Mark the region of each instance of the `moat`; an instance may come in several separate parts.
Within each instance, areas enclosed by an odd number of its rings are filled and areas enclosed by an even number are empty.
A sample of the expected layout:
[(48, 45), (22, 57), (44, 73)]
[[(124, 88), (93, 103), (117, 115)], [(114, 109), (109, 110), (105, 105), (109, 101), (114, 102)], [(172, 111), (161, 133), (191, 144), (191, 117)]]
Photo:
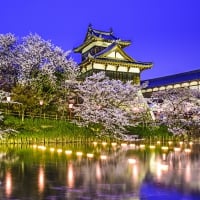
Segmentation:
[(168, 142), (162, 145), (159, 141), (153, 144), (135, 143), (130, 144), (120, 143), (104, 143), (78, 144), (39, 146), (41, 145), (0, 145), (0, 199), (5, 200), (69, 200), (155, 200), (159, 199), (166, 200), (195, 200), (200, 199), (200, 144), (189, 142)]

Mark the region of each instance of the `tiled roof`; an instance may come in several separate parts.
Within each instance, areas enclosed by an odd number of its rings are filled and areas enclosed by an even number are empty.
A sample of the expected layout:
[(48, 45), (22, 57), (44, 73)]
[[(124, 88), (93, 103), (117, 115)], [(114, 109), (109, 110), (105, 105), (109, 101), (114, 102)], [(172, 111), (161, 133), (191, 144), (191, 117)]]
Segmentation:
[(200, 70), (194, 70), (192, 71), (187, 72), (171, 75), (162, 77), (151, 79), (141, 81), (141, 83), (148, 82), (148, 86), (147, 88), (161, 87), (162, 86), (176, 84), (190, 81), (199, 80), (200, 80)]
[(101, 38), (108, 40), (118, 40), (118, 38), (114, 36), (112, 32), (108, 32), (96, 30), (91, 28), (90, 30), (89, 28), (89, 32), (90, 34), (95, 36)]
[(131, 41), (129, 40), (122, 40), (113, 35), (113, 31), (112, 30), (108, 31), (104, 31), (93, 29), (91, 25), (89, 25), (86, 36), (85, 37), (83, 44), (80, 45), (80, 46), (73, 48), (74, 52), (82, 52), (80, 51), (91, 43), (95, 41), (106, 41), (108, 43), (116, 42), (116, 43), (120, 44), (122, 48), (129, 46), (131, 43)]
[(105, 60), (113, 62), (117, 62), (121, 63), (119, 62), (124, 63), (139, 64), (140, 65), (152, 65), (152, 63), (150, 62), (131, 62), (127, 60), (118, 60), (110, 58), (96, 58), (99, 60), (103, 60), (107, 61)]
[[(88, 34), (97, 38), (101, 38), (108, 41), (118, 41), (119, 43), (123, 43), (124, 46), (126, 46), (130, 45), (131, 41), (129, 40), (122, 40), (119, 38), (113, 35), (113, 33), (112, 29), (109, 31), (103, 31), (95, 29), (93, 29), (91, 25), (90, 27), (89, 25), (87, 35), (88, 37)], [(84, 41), (84, 43), (87, 39), (87, 36)]]

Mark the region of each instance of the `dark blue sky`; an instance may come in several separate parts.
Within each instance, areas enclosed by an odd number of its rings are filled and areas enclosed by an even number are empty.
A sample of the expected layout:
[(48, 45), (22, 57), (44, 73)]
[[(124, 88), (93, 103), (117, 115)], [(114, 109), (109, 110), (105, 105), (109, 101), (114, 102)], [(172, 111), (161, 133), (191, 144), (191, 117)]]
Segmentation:
[[(200, 56), (200, 0), (96, 0), (27, 0), (0, 0), (0, 33), (3, 34), (10, 32), (19, 37), (25, 36), (31, 33), (37, 33), (46, 40), (50, 40), (56, 45), (65, 50), (69, 50), (81, 44), (85, 36), (89, 23), (93, 24), (93, 28), (107, 31), (112, 27), (115, 35), (120, 38), (132, 41), (132, 45), (125, 49), (127, 53), (137, 61), (154, 62), (153, 68), (142, 73), (142, 79), (152, 78), (198, 69), (200, 68), (199, 60)], [(73, 55), (75, 61), (79, 62), (79, 57)]]

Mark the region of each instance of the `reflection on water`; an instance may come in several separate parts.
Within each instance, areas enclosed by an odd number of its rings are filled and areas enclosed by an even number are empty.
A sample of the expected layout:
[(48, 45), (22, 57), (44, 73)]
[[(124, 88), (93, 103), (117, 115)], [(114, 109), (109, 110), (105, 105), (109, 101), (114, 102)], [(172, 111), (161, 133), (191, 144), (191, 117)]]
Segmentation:
[(9, 170), (9, 168), (6, 172), (5, 183), (5, 192), (7, 197), (10, 197), (12, 190), (12, 179), (11, 174)]
[(44, 190), (45, 184), (45, 180), (44, 167), (40, 165), (39, 167), (38, 178), (38, 187), (39, 193), (42, 193)]
[(71, 144), (63, 146), (37, 146), (39, 145), (25, 146), (16, 145), (10, 146), (0, 146), (0, 199), (4, 200), (8, 199), (13, 200), (69, 200), (131, 200), (170, 200), (174, 199), (179, 200), (200, 200), (200, 144), (184, 143), (183, 142), (175, 144), (170, 141), (165, 144), (158, 142), (154, 144), (128, 144), (108, 143), (104, 142), (85, 145)]
[(69, 188), (73, 188), (74, 186), (74, 175), (73, 168), (73, 164), (71, 162), (68, 164), (68, 168), (67, 171), (68, 171), (67, 178), (67, 185)]

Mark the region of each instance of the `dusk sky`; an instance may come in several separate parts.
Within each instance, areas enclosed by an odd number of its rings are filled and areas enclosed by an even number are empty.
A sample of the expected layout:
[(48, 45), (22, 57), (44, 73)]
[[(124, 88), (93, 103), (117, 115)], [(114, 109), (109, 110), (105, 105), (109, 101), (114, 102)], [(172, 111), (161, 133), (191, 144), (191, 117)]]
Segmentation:
[[(142, 79), (146, 79), (169, 75), (193, 70), (200, 69), (200, 0), (114, 0), (101, 0), (99, 1), (89, 0), (0, 0), (0, 34), (4, 34), (9, 32), (14, 34), (18, 37), (22, 37), (32, 33), (36, 33), (46, 40), (51, 40), (53, 44), (58, 46), (65, 50), (69, 50), (81, 44), (85, 36), (89, 24), (91, 23), (94, 29), (109, 31), (112, 27), (115, 36), (127, 40), (131, 40), (132, 44), (124, 50), (137, 61), (153, 62), (153, 68), (142, 73)], [(79, 62), (80, 58), (78, 55), (71, 54), (75, 61)]]

